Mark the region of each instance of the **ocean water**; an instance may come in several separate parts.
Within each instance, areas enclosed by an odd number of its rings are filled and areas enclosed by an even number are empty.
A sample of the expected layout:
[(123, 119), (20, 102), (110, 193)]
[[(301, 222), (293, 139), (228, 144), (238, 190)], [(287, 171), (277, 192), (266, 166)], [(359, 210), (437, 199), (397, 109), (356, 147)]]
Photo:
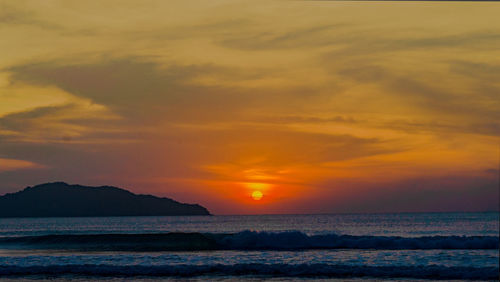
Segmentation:
[(112, 217), (90, 218), (0, 218), (0, 279), (5, 280), (45, 280), (57, 279), (82, 281), (95, 280), (134, 280), (145, 281), (189, 279), (195, 281), (214, 280), (218, 281), (235, 280), (259, 281), (320, 280), (354, 281), (363, 280), (497, 280), (499, 276), (499, 213), (409, 213), (403, 214), (297, 215), (213, 216), (171, 217)]

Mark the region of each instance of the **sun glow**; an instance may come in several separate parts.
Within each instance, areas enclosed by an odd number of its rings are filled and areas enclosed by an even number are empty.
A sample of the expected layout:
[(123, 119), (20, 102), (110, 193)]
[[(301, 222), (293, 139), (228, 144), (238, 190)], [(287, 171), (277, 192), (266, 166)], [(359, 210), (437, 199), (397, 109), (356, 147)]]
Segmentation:
[(244, 185), (248, 190), (246, 191), (250, 192), (250, 195), (253, 200), (258, 201), (262, 199), (266, 191), (268, 192), (271, 185), (266, 183), (244, 183)]
[(252, 190), (260, 190), (260, 191), (268, 189), (270, 186), (270, 184), (264, 183), (245, 183), (245, 186), (251, 189)]
[(254, 191), (252, 194), (252, 198), (255, 200), (261, 200), (261, 199), (263, 196), (262, 192), (260, 191)]

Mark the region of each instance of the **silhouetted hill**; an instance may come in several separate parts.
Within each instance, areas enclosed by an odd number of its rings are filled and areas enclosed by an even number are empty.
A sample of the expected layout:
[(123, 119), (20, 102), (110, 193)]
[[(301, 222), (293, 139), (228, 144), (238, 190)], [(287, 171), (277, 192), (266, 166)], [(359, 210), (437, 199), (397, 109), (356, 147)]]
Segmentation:
[(32, 187), (28, 187), (21, 191), (0, 196), (0, 217), (72, 217), (95, 216), (149, 216), (172, 215), (210, 215), (207, 209), (197, 204), (183, 204), (168, 198), (161, 198), (150, 195), (137, 195), (126, 190), (110, 186), (92, 187), (77, 185), (71, 185), (61, 182), (43, 184)]

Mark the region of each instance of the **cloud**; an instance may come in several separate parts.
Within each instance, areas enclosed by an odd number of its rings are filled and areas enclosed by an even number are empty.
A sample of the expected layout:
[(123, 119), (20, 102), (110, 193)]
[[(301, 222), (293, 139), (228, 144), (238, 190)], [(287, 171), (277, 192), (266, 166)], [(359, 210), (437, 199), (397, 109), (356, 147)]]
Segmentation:
[(462, 75), (466, 77), (471, 77), (477, 79), (481, 81), (489, 81), (492, 83), (498, 83), (498, 75), (500, 72), (500, 64), (495, 64), (479, 62), (467, 61), (461, 60), (449, 61), (450, 69), (451, 71)]
[(285, 115), (283, 116), (267, 116), (257, 117), (249, 121), (252, 121), (269, 124), (284, 124), (305, 123), (309, 124), (322, 123), (339, 123), (354, 124), (358, 122), (357, 120), (351, 117), (338, 116), (328, 117), (303, 116), (291, 115)]
[[(171, 64), (165, 66), (155, 62), (133, 58), (123, 58), (112, 60), (106, 60), (93, 64), (77, 64), (43, 63), (14, 66), (7, 69), (11, 74), (10, 79), (13, 84), (20, 83), (43, 86), (52, 85), (74, 95), (82, 97), (107, 107), (114, 112), (132, 121), (167, 121), (171, 122), (184, 121), (234, 120), (235, 116), (241, 115), (241, 110), (258, 109), (269, 109), (276, 110), (280, 108), (290, 111), (304, 106), (303, 99), (322, 99), (319, 95), (315, 96), (317, 90), (311, 87), (241, 87), (214, 84), (208, 85), (198, 81), (205, 76), (215, 76), (216, 78), (240, 80), (255, 78), (255, 72), (251, 70), (242, 71), (237, 69), (208, 64), (202, 65), (179, 65)], [(286, 107), (282, 102), (287, 101)]]
[(44, 29), (53, 30), (61, 30), (62, 26), (51, 22), (40, 19), (34, 12), (24, 9), (13, 7), (4, 3), (0, 3), (0, 24), (7, 25), (13, 25), (30, 26)]
[(12, 73), (11, 78), (13, 82), (20, 82), (37, 85), (53, 85), (75, 95), (89, 99), (96, 103), (105, 105), (115, 112), (131, 120), (150, 118), (156, 118), (162, 114), (175, 118), (180, 113), (179, 108), (187, 109), (194, 116), (194, 112), (206, 102), (214, 104), (213, 100), (217, 100), (217, 95), (211, 95), (217, 88), (202, 87), (195, 84), (189, 84), (189, 80), (201, 74), (208, 72), (213, 72), (215, 68), (211, 66), (172, 66), (164, 68), (153, 62), (136, 61), (135, 59), (126, 59), (122, 60), (115, 60), (94, 64), (76, 64), (62, 65), (55, 63), (48, 63), (34, 64), (14, 67), (9, 69)]
[[(323, 162), (345, 160), (390, 153), (402, 148), (393, 148), (389, 142), (345, 135), (332, 136), (328, 135), (285, 131), (277, 128), (270, 129), (244, 128), (238, 127), (233, 129), (217, 130), (195, 130), (179, 128), (166, 128), (154, 133), (146, 132), (136, 143), (120, 143), (120, 138), (132, 138), (137, 134), (133, 132), (124, 136), (111, 136), (108, 143), (79, 143), (75, 141), (38, 143), (0, 142), (0, 151), (8, 158), (27, 159), (35, 163), (40, 163), (50, 168), (41, 172), (20, 173), (15, 170), (2, 175), (3, 189), (12, 189), (47, 181), (63, 180), (96, 185), (104, 183), (133, 187), (137, 191), (147, 191), (153, 189), (166, 193), (178, 191), (174, 179), (187, 179), (196, 184), (197, 189), (201, 191), (208, 189), (202, 181), (209, 180), (221, 180), (242, 181), (237, 177), (242, 171), (257, 170), (264, 167), (266, 172), (281, 171), (292, 167), (294, 172), (279, 181), (288, 182), (303, 182), (312, 168), (319, 169)], [(225, 168), (221, 171), (206, 170), (207, 166), (213, 167), (218, 165)], [(155, 179), (170, 180), (160, 183), (150, 183)], [(303, 171), (304, 166), (309, 168)]]
[(224, 39), (216, 40), (216, 43), (225, 47), (250, 51), (263, 50), (295, 49), (302, 48), (319, 48), (323, 46), (339, 43), (339, 40), (327, 34), (332, 30), (341, 31), (348, 25), (345, 24), (337, 23), (335, 24), (326, 24), (313, 26), (305, 28), (288, 29), (284, 31), (271, 31), (261, 32), (263, 31), (254, 32), (250, 31), (236, 35), (228, 36)]
[(469, 172), (464, 174), (451, 173), (447, 175), (437, 176), (422, 176), (393, 181), (388, 179), (381, 181), (366, 179), (345, 180), (331, 179), (320, 185), (323, 190), (317, 194), (330, 199), (329, 203), (317, 198), (316, 208), (322, 212), (395, 212), (417, 212), (428, 211), (443, 212), (466, 211), (498, 211), (499, 203), (498, 177), (480, 173), (476, 174)]
[(93, 141), (82, 137), (91, 134), (99, 131), (112, 130), (103, 126), (103, 122), (110, 121), (115, 121), (119, 118), (108, 112), (106, 108), (100, 105), (83, 103), (85, 104), (66, 104), (54, 106), (44, 106), (20, 112), (11, 113), (0, 117), (0, 131), (9, 132), (2, 137), (4, 142), (91, 142)]
[(221, 147), (220, 149), (226, 152), (231, 157), (238, 156), (238, 159), (254, 159), (257, 157), (263, 157), (260, 164), (275, 165), (294, 164), (298, 163), (307, 164), (316, 164), (324, 162), (344, 160), (373, 155), (388, 153), (400, 150), (400, 148), (391, 148), (390, 142), (373, 138), (362, 138), (345, 134), (341, 135), (299, 132), (276, 128), (263, 128), (239, 127), (231, 130), (202, 134), (204, 142), (211, 144), (219, 143)]
[[(215, 43), (227, 48), (250, 51), (306, 49), (310, 52), (317, 49), (327, 50), (324, 55), (332, 59), (340, 59), (360, 57), (376, 57), (382, 53), (406, 52), (424, 49), (428, 51), (442, 49), (451, 47), (478, 50), (491, 50), (491, 44), (500, 41), (500, 33), (492, 28), (453, 32), (445, 30), (439, 36), (423, 34), (415, 27), (398, 27), (387, 30), (384, 26), (370, 25), (353, 21), (345, 22), (345, 20), (335, 18), (329, 20), (329, 24), (321, 23), (312, 24), (306, 27), (300, 26), (288, 25), (284, 28), (279, 28), (279, 25), (272, 26), (276, 29), (253, 29), (246, 27), (245, 32), (225, 34), (223, 38), (216, 38)], [(405, 33), (395, 32), (401, 30)]]
[[(419, 72), (417, 76), (410, 73), (398, 72), (388, 67), (377, 65), (362, 65), (338, 69), (338, 75), (354, 80), (357, 84), (373, 85), (382, 90), (375, 93), (367, 93), (367, 95), (376, 95), (380, 97), (390, 97), (390, 101), (397, 101), (400, 105), (411, 109), (414, 113), (413, 120), (397, 118), (391, 121), (382, 123), (374, 126), (410, 131), (459, 132), (490, 135), (498, 135), (500, 126), (500, 113), (495, 105), (500, 105), (500, 97), (492, 91), (476, 92), (476, 86), (464, 81), (457, 81), (453, 86), (442, 80), (444, 74), (427, 74)], [(484, 88), (494, 81), (482, 79), (481, 83)], [(379, 103), (379, 107), (385, 106)]]
[(382, 128), (388, 128), (415, 134), (426, 133), (462, 133), (483, 135), (496, 136), (500, 136), (500, 122), (469, 123), (465, 124), (449, 121), (442, 121), (438, 120), (430, 121), (419, 121), (397, 120), (378, 124)]
[[(500, 40), (500, 33), (495, 30), (478, 30), (471, 32), (466, 32), (451, 34), (444, 34), (440, 36), (416, 35), (411, 37), (403, 36), (395, 36), (382, 30), (371, 30), (367, 29), (358, 31), (353, 35), (337, 38), (335, 44), (341, 47), (325, 52), (324, 58), (332, 60), (343, 59), (357, 59), (361, 57), (368, 58), (379, 58), (385, 54), (397, 55), (399, 53), (407, 54), (412, 51), (424, 51), (428, 53), (432, 52), (445, 51), (450, 48), (456, 49), (480, 51), (492, 51), (491, 46), (497, 44)], [(406, 31), (406, 33), (411, 34), (411, 32)]]
[(8, 171), (22, 170), (31, 169), (35, 169), (44, 168), (44, 166), (39, 164), (24, 160), (2, 158), (1, 158), (0, 159), (0, 173)]

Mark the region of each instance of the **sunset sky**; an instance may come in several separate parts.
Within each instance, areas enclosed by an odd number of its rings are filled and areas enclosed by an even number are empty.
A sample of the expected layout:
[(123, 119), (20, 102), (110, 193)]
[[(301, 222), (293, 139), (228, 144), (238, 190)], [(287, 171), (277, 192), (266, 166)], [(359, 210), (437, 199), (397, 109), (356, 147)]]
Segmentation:
[(215, 214), (444, 211), (476, 211), (499, 210), (500, 93), (500, 3), (448, 2), (236, 1), (183, 1), (0, 1), (0, 194), (17, 191), (27, 186), (56, 181), (87, 185), (115, 185), (134, 192), (170, 197), (179, 201), (202, 204)]

